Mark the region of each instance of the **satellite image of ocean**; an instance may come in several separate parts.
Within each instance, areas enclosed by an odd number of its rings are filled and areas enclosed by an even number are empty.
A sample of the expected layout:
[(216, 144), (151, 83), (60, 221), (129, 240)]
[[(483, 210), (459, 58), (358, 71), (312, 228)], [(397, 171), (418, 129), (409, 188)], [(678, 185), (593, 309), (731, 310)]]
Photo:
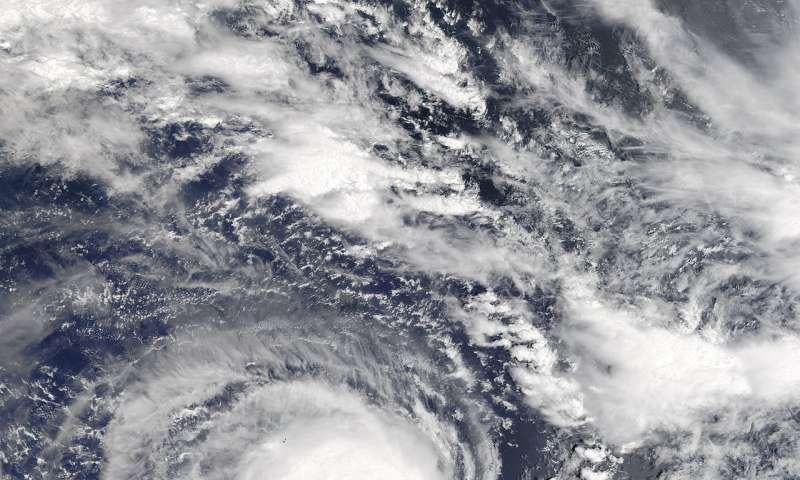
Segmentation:
[(0, 0), (0, 480), (800, 480), (800, 0)]

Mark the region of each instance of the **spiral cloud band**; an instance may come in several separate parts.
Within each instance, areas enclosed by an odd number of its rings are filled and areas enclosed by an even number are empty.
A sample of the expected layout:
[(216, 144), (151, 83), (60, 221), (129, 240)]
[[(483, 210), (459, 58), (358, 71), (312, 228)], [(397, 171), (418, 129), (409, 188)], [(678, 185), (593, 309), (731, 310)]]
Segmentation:
[(184, 339), (177, 345), (149, 353), (136, 370), (110, 381), (113, 393), (107, 401), (114, 419), (108, 425), (106, 478), (213, 478), (358, 479), (363, 478), (414, 479), (495, 478), (497, 471), (497, 453), (491, 436), (489, 410), (462, 394), (452, 399), (460, 383), (435, 371), (436, 367), (419, 360), (420, 355), (356, 335), (340, 338), (333, 334), (320, 339), (310, 335), (295, 336), (297, 332), (275, 330), (252, 332), (248, 335), (205, 334), (200, 338)]

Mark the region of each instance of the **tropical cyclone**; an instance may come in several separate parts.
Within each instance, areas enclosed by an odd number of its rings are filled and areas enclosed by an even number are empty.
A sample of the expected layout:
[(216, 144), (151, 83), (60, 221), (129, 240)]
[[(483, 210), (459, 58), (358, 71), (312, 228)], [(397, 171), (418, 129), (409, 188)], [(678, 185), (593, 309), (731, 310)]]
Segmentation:
[(105, 379), (117, 393), (99, 404), (112, 415), (105, 437), (106, 478), (265, 478), (418, 478), (427, 480), (457, 478), (481, 479), (496, 478), (500, 467), (490, 431), (492, 412), (478, 396), (458, 391), (452, 376), (441, 371), (445, 364), (434, 365), (408, 341), (372, 338), (355, 333), (319, 335), (325, 321), (310, 318), (304, 327), (295, 320), (291, 325), (277, 320), (246, 335), (204, 333), (194, 338), (184, 338), (141, 359), (137, 367), (124, 369), (122, 374)]
[(516, 1), (182, 1), (9, 1), (0, 14), (0, 473), (9, 478), (398, 478), (431, 479), (792, 478), (800, 475), (798, 459), (798, 287), (798, 99), (797, 2), (788, 1)]

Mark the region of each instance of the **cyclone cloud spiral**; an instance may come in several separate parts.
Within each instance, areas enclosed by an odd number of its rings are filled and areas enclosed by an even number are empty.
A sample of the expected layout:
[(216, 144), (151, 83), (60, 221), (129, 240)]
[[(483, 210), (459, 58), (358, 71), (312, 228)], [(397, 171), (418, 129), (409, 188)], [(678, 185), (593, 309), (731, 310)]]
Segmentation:
[(498, 472), (497, 454), (490, 429), (492, 425), (489, 407), (457, 390), (461, 384), (409, 348), (352, 334), (317, 337), (294, 326), (288, 331), (273, 327), (243, 336), (206, 334), (154, 352), (135, 369), (108, 383), (113, 392), (105, 406), (113, 417), (105, 437), (108, 478), (271, 478), (306, 479), (373, 478), (402, 479), (495, 478)]
[(800, 279), (800, 134), (800, 3), (794, 0), (144, 0), (6, 0), (0, 8), (0, 479), (483, 480), (794, 479), (800, 477)]

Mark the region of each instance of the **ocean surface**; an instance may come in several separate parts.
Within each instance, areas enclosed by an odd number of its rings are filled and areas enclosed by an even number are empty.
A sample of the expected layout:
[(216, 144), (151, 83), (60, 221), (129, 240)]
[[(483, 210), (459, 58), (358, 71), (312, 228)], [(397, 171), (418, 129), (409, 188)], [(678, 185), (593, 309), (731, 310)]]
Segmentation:
[(778, 0), (4, 0), (0, 6), (0, 479), (329, 480), (660, 480), (800, 480), (800, 1)]

